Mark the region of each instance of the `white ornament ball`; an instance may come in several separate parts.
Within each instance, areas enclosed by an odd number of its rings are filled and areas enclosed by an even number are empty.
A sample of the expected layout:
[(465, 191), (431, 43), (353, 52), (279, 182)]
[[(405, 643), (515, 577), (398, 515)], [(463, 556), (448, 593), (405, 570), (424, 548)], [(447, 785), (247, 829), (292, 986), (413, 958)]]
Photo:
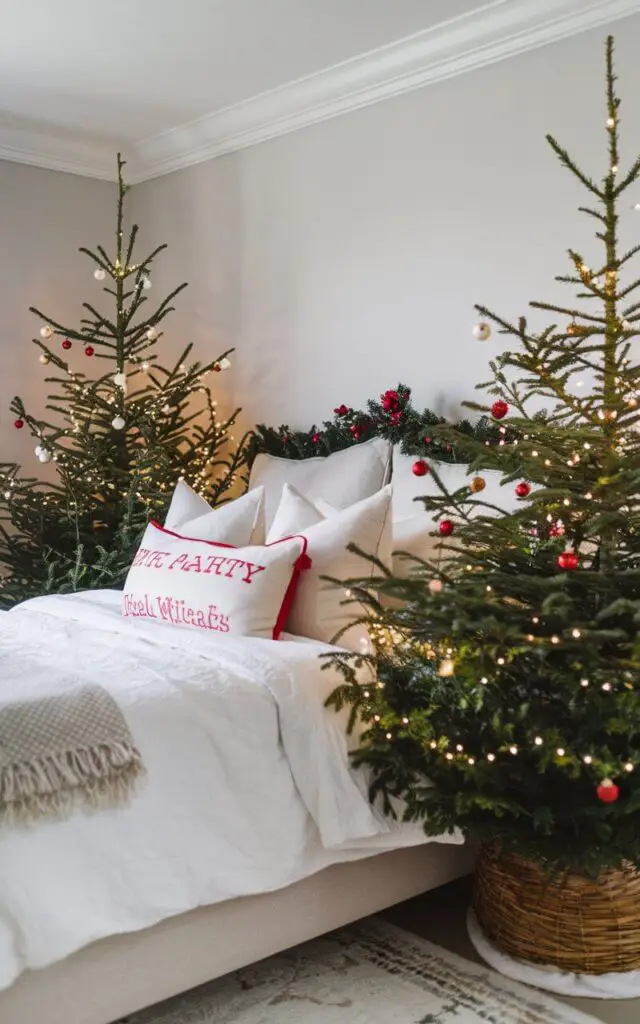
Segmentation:
[(40, 445), (35, 447), (34, 452), (37, 457), (39, 457), (41, 453), (42, 453), (44, 449)]
[(219, 365), (221, 370), (225, 370), (229, 368), (231, 365), (231, 361), (226, 357), (225, 357), (220, 361)]
[(38, 460), (42, 463), (46, 463), (50, 462), (52, 458), (52, 454), (48, 451), (46, 449), (42, 449), (38, 456)]
[(162, 412), (166, 414), (170, 414), (172, 410), (172, 409), (171, 405), (167, 404), (165, 404), (162, 408)]
[(49, 325), (45, 325), (40, 328), (40, 336), (44, 339), (49, 339), (53, 334), (53, 328)]
[(146, 330), (146, 338), (151, 341), (155, 340), (158, 336), (158, 333), (155, 327), (151, 326)]
[(93, 277), (98, 281), (103, 281), (106, 277), (106, 273), (104, 269), (100, 268), (95, 268)]
[(439, 579), (433, 579), (429, 582), (428, 587), (429, 591), (433, 594), (436, 594), (441, 592), (443, 588), (443, 582)]
[(112, 421), (112, 427), (116, 430), (123, 430), (126, 424), (125, 419), (121, 416), (116, 416)]
[(489, 324), (485, 322), (479, 322), (474, 325), (473, 330), (473, 335), (477, 340), (484, 341), (489, 339), (491, 335), (491, 328)]
[(113, 379), (116, 386), (120, 387), (124, 387), (126, 383), (126, 377), (124, 373), (116, 373)]
[(623, 320), (621, 324), (623, 330), (628, 331), (633, 329), (631, 323), (627, 320)]
[(39, 356), (39, 360), (42, 365), (47, 365), (50, 361), (50, 357), (44, 353), (43, 353)]
[(152, 283), (151, 280), (148, 276), (144, 276), (142, 284), (143, 284), (143, 288), (146, 290), (150, 289), (152, 287)]

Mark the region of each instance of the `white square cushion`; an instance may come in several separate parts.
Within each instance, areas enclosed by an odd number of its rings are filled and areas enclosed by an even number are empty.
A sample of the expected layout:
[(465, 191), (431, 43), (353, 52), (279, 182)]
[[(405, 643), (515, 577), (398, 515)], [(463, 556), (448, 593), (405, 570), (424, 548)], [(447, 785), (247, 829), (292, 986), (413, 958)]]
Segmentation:
[(125, 617), (139, 618), (215, 633), (278, 639), (292, 601), (299, 573), (307, 567), (306, 540), (302, 537), (292, 537), (271, 545), (238, 547), (183, 536), (152, 522), (148, 526), (128, 574), (124, 589), (122, 609)]
[(265, 486), (265, 508), (267, 531), (273, 521), (285, 483), (291, 484), (297, 492), (313, 502), (322, 498), (336, 508), (344, 509), (377, 492), (388, 482), (391, 456), (391, 448), (388, 442), (380, 438), (374, 439), (324, 457), (294, 460), (263, 454), (258, 455), (253, 464), (250, 477), (250, 487)]
[[(416, 498), (423, 496), (441, 496), (442, 492), (430, 472), (419, 478), (411, 470), (418, 457), (404, 455), (396, 445), (393, 452), (392, 545), (394, 551), (393, 572), (400, 577), (409, 575), (413, 563), (394, 554), (402, 549), (421, 558), (433, 560), (436, 556), (440, 541), (439, 536), (432, 536), (436, 526), (435, 518)], [(518, 503), (513, 484), (501, 486), (502, 474), (494, 470), (484, 471), (480, 474), (469, 473), (467, 464), (445, 463), (426, 458), (427, 463), (434, 468), (449, 494), (468, 484), (474, 475), (482, 475), (486, 482), (486, 489), (474, 497), (509, 511), (515, 509)], [(487, 509), (482, 509), (483, 514), (493, 514)]]
[(264, 502), (264, 487), (258, 487), (235, 500), (226, 503), (214, 509), (184, 481), (180, 480), (177, 484), (165, 520), (165, 529), (176, 530), (192, 538), (241, 546), (251, 544), (263, 545), (265, 537)]
[[(390, 485), (350, 507), (326, 518), (313, 503), (301, 495), (290, 484), (285, 484), (280, 504), (268, 535), (269, 543), (296, 532), (306, 538), (312, 566), (300, 579), (287, 621), (287, 630), (295, 634), (331, 643), (339, 632), (359, 616), (358, 605), (345, 604), (345, 591), (320, 577), (328, 576), (339, 580), (373, 575), (378, 571), (370, 562), (347, 550), (347, 545), (355, 542), (365, 553), (379, 556), (389, 548), (391, 489)], [(362, 651), (369, 642), (365, 625), (354, 625), (347, 629), (337, 641), (341, 646), (354, 651)]]

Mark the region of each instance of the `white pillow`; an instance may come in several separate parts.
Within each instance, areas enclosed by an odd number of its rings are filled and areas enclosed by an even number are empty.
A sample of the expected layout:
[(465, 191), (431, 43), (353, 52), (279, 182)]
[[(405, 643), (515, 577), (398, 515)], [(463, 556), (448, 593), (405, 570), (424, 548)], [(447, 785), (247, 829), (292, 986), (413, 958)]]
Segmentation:
[[(358, 605), (345, 604), (345, 591), (321, 578), (327, 576), (340, 580), (352, 577), (374, 576), (378, 570), (368, 561), (346, 549), (348, 544), (355, 543), (366, 553), (379, 556), (389, 548), (391, 489), (390, 485), (358, 503), (327, 518), (308, 500), (297, 492), (291, 485), (285, 484), (280, 504), (268, 535), (269, 543), (294, 533), (306, 536), (312, 567), (300, 580), (287, 622), (288, 632), (331, 643), (338, 632), (359, 616)], [(362, 651), (369, 642), (365, 625), (353, 625), (336, 641), (343, 647), (356, 651)]]
[[(430, 472), (420, 477), (413, 474), (413, 466), (419, 457), (404, 455), (396, 445), (393, 452), (392, 546), (394, 551), (393, 566), (394, 574), (401, 577), (409, 575), (414, 562), (399, 557), (395, 552), (403, 550), (429, 561), (437, 557), (440, 538), (432, 534), (437, 525), (434, 515), (425, 509), (421, 502), (413, 500), (421, 496), (441, 496), (442, 492)], [(502, 473), (492, 470), (469, 474), (468, 464), (445, 463), (427, 458), (426, 462), (435, 469), (443, 484), (450, 494), (469, 483), (474, 475), (480, 475), (486, 480), (486, 488), (475, 497), (510, 512), (519, 504), (515, 492), (515, 483), (501, 486)], [(478, 509), (485, 514), (496, 514), (487, 509)]]
[(265, 537), (264, 506), (264, 487), (258, 487), (237, 499), (214, 509), (184, 481), (180, 480), (177, 484), (165, 520), (165, 528), (178, 531), (192, 538), (241, 546), (251, 544), (263, 545)]
[(272, 456), (263, 453), (258, 455), (253, 464), (250, 477), (250, 486), (265, 485), (265, 511), (268, 530), (272, 522), (281, 497), (284, 484), (289, 482), (301, 494), (313, 502), (321, 498), (340, 509), (344, 509), (377, 492), (388, 482), (390, 468), (391, 448), (388, 442), (379, 437), (324, 457), (294, 460)]
[(153, 521), (148, 526), (128, 574), (123, 595), (122, 611), (125, 617), (139, 618), (216, 633), (278, 639), (292, 602), (299, 573), (308, 566), (304, 537), (291, 537), (272, 545), (239, 547), (186, 537), (165, 529)]

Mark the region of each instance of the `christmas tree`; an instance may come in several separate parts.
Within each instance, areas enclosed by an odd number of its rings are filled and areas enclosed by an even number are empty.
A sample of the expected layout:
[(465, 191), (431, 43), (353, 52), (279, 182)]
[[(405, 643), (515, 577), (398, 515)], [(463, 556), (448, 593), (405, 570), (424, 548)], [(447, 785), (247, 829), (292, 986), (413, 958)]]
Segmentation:
[[(620, 107), (613, 68), (613, 39), (607, 39), (606, 54), (608, 161), (602, 179), (589, 177), (551, 135), (547, 140), (561, 163), (586, 189), (591, 203), (580, 209), (594, 222), (600, 255), (569, 250), (570, 273), (558, 278), (578, 294), (568, 305), (532, 302), (557, 320), (538, 333), (522, 318), (515, 324), (481, 305), (476, 335), (487, 336), (493, 324), (513, 341), (491, 364), (491, 380), (478, 386), (490, 395), (489, 403), (470, 403), (510, 430), (498, 445), (459, 435), (447, 427), (432, 429), (468, 454), (470, 485), (448, 494), (433, 464), (430, 469), (439, 486), (436, 497), (421, 499), (434, 520), (439, 553), (432, 561), (415, 561), (408, 580), (380, 573), (378, 578), (345, 581), (357, 601), (365, 603), (372, 642), (369, 659), (377, 671), (378, 686), (361, 686), (353, 657), (338, 658), (345, 682), (331, 697), (333, 705), (352, 705), (352, 722), (364, 719), (364, 736), (356, 760), (373, 768), (373, 794), (405, 798), (408, 818), (422, 820), (429, 835), (459, 827), (465, 834), (550, 865), (592, 874), (627, 862), (640, 866), (640, 446), (638, 403), (639, 368), (631, 347), (640, 320), (639, 281), (627, 272), (640, 246), (618, 251), (619, 206), (630, 207), (629, 191), (640, 175), (640, 158), (626, 171), (619, 166)], [(504, 487), (518, 496), (515, 511), (507, 512), (483, 500), (484, 471), (499, 471)]]
[[(46, 408), (53, 418), (43, 419), (30, 414), (19, 397), (10, 403), (16, 430), (28, 429), (35, 441), (35, 458), (56, 468), (53, 482), (22, 476), (16, 464), (0, 463), (0, 608), (42, 593), (120, 585), (124, 577), (148, 517), (162, 515), (177, 480), (182, 478), (214, 505), (223, 500), (246, 462), (246, 438), (235, 447), (230, 433), (239, 410), (219, 421), (210, 376), (229, 367), (229, 351), (206, 363), (191, 360), (191, 343), (169, 369), (159, 363), (158, 346), (174, 299), (187, 285), (179, 285), (153, 309), (149, 300), (153, 262), (167, 246), (159, 245), (145, 259), (136, 260), (137, 225), (125, 232), (124, 209), (128, 187), (123, 180), (124, 162), (118, 154), (118, 189), (114, 251), (81, 248), (94, 266), (93, 277), (103, 283), (110, 309), (102, 313), (91, 301), (83, 303), (84, 313), (78, 325), (69, 327), (35, 308), (30, 309), (43, 323), (34, 341), (41, 363), (53, 371), (45, 379), (50, 388)], [(94, 366), (100, 371), (93, 377), (86, 370)]]

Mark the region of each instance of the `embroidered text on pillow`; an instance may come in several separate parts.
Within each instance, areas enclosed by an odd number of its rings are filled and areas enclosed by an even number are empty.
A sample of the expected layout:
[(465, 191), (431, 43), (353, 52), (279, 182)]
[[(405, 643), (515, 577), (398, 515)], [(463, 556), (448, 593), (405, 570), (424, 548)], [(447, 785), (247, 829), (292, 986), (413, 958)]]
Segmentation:
[(237, 547), (203, 538), (190, 538), (150, 522), (125, 583), (122, 608), (123, 615), (128, 618), (155, 620), (160, 623), (222, 633), (278, 639), (291, 608), (300, 573), (309, 566), (306, 537), (298, 536), (284, 538), (272, 544)]

